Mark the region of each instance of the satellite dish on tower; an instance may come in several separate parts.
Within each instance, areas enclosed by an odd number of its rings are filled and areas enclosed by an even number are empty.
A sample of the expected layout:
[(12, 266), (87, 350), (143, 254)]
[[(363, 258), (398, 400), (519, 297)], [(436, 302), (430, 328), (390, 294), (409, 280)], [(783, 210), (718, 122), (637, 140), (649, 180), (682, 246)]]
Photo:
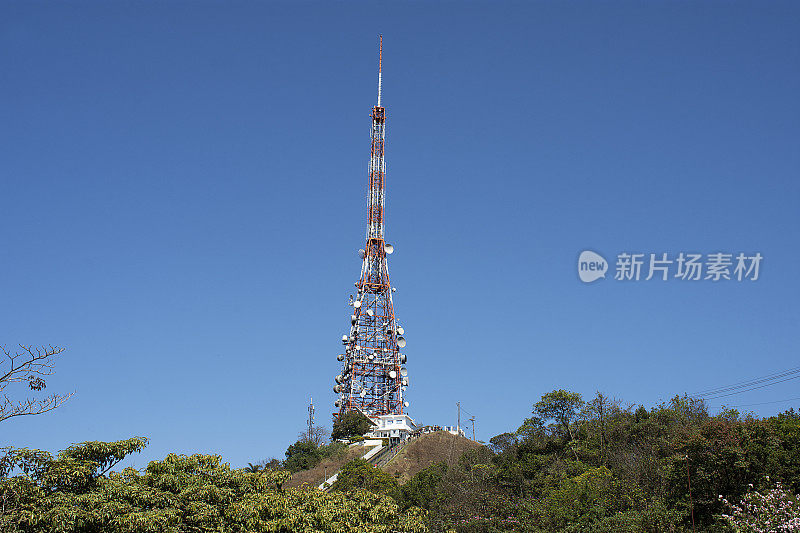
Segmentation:
[(404, 329), (402, 327), (398, 327), (397, 330), (398, 335), (403, 335), (404, 333)]
[(374, 316), (374, 311), (372, 309), (368, 309), (365, 311), (367, 315), (371, 317)]
[(362, 302), (358, 300), (353, 303), (353, 307), (357, 309), (361, 307), (362, 303)]
[(393, 253), (394, 249), (393, 245), (389, 244), (390, 243), (385, 243), (384, 245), (384, 249), (387, 255), (389, 255)]
[(392, 379), (394, 379), (397, 377), (397, 373), (395, 370), (391, 370), (389, 373), (389, 377)]
[(365, 255), (365, 250), (363, 249), (359, 249), (358, 252), (359, 257), (362, 259), (364, 259)]
[(406, 346), (406, 341), (404, 337), (398, 335), (397, 342), (398, 347), (402, 348)]

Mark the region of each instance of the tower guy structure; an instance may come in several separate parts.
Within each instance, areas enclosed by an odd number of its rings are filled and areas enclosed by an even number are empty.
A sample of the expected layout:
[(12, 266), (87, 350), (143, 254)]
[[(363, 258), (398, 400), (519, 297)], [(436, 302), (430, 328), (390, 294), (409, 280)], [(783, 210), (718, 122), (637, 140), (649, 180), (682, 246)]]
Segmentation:
[(406, 355), (399, 352), (406, 345), (403, 329), (395, 317), (392, 299), (393, 289), (390, 284), (387, 257), (394, 252), (393, 246), (385, 241), (385, 109), (381, 104), (382, 78), (382, 36), (379, 45), (378, 91), (377, 104), (372, 108), (371, 153), (368, 172), (367, 223), (365, 248), (358, 251), (362, 261), (360, 278), (356, 285), (356, 295), (349, 300), (352, 308), (349, 334), (341, 336), (345, 351), (337, 359), (342, 362), (341, 371), (335, 378), (334, 393), (339, 395), (335, 403), (337, 411), (333, 416), (339, 416), (350, 410), (360, 411), (375, 421), (379, 429), (386, 423), (413, 427), (413, 422), (405, 412), (409, 404), (403, 398), (408, 382), (408, 375), (405, 367)]

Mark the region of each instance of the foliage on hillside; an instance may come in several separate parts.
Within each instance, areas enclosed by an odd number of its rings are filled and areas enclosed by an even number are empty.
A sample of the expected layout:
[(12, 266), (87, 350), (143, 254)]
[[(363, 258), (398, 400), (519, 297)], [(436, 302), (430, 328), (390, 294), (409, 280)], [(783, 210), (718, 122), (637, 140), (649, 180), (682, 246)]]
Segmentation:
[(263, 470), (256, 472), (233, 470), (217, 456), (201, 455), (169, 455), (162, 461), (152, 461), (142, 473), (128, 467), (120, 473), (104, 473), (128, 454), (141, 450), (147, 439), (137, 438), (113, 443), (89, 442), (73, 446), (54, 457), (42, 450), (8, 449), (0, 467), (1, 530), (5, 532), (78, 532), (82, 533), (209, 532), (337, 532), (355, 530), (366, 532), (426, 531), (420, 512), (402, 512), (391, 497), (366, 491), (327, 493), (316, 490), (282, 490), (281, 486), (290, 474), (284, 470)]
[(395, 478), (375, 467), (366, 460), (359, 458), (351, 461), (344, 465), (338, 474), (337, 479), (334, 483), (331, 489), (332, 491), (343, 492), (352, 491), (358, 489), (367, 490), (374, 493), (383, 494), (390, 496), (397, 500), (400, 494), (399, 487)]
[(326, 458), (310, 470), (305, 470), (293, 473), (291, 478), (284, 483), (284, 488), (318, 487), (341, 469), (343, 465), (352, 460), (363, 456), (369, 448), (359, 448), (348, 449), (344, 454)]
[[(345, 532), (433, 531), (450, 532), (673, 532), (799, 531), (800, 520), (800, 415), (793, 410), (762, 420), (729, 409), (711, 417), (702, 402), (681, 396), (650, 409), (625, 406), (600, 394), (587, 403), (576, 393), (558, 389), (543, 396), (517, 430), (492, 437), (489, 447), (475, 446), (458, 456), (448, 453), (445, 461), (430, 456), (431, 463), (401, 484), (403, 477), (385, 473), (360, 459), (346, 463), (331, 491), (286, 489), (287, 467), (296, 468), (338, 448), (299, 442), (290, 446), (285, 462), (271, 461), (268, 467), (233, 470), (216, 455), (170, 456), (150, 463), (142, 473), (129, 468), (119, 473), (109, 472), (119, 461), (147, 445), (143, 437), (110, 443), (90, 442), (73, 446), (54, 457), (40, 450), (6, 449), (0, 455), (0, 530), (6, 532), (127, 532)], [(422, 437), (414, 444), (438, 442), (436, 434)]]
[(326, 445), (318, 445), (311, 441), (305, 440), (301, 440), (289, 446), (285, 453), (286, 458), (281, 467), (293, 473), (303, 470), (308, 470), (314, 467), (326, 458), (339, 456), (344, 454), (347, 449), (347, 444), (336, 442)]
[[(401, 487), (401, 507), (416, 505), (430, 510), (429, 524), (433, 530), (564, 532), (639, 532), (692, 531), (691, 510), (697, 531), (734, 531), (728, 501), (753, 501), (755, 491), (772, 489), (774, 481), (783, 482), (788, 495), (776, 512), (798, 512), (788, 504), (800, 490), (800, 415), (791, 410), (776, 417), (761, 420), (729, 410), (711, 417), (702, 402), (681, 396), (651, 409), (626, 407), (600, 394), (587, 403), (576, 393), (560, 390), (544, 395), (518, 430), (492, 437), (490, 450), (470, 452), (455, 466), (436, 464), (418, 473)], [(691, 501), (688, 485), (691, 477)]]

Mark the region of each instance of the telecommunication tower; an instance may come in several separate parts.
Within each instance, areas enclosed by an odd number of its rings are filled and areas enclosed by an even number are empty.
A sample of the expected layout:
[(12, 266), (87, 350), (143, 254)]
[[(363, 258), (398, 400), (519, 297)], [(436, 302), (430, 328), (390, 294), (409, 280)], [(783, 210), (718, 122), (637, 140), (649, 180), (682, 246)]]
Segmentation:
[(315, 417), (315, 409), (313, 403), (313, 399), (312, 397), (310, 403), (308, 407), (307, 435), (308, 441), (314, 441), (315, 435), (314, 427)]
[(384, 157), (385, 137), (385, 109), (381, 104), (382, 78), (382, 35), (379, 47), (378, 89), (377, 105), (372, 108), (371, 151), (368, 175), (369, 181), (367, 204), (367, 227), (365, 248), (358, 251), (362, 261), (360, 280), (355, 284), (357, 290), (355, 298), (351, 295), (349, 304), (352, 308), (350, 333), (341, 337), (345, 352), (336, 358), (342, 362), (341, 372), (335, 377), (334, 392), (340, 396), (335, 402), (338, 416), (350, 410), (358, 410), (369, 416), (402, 415), (409, 404), (403, 400), (403, 393), (408, 383), (408, 375), (405, 367), (406, 355), (399, 352), (405, 346), (404, 331), (395, 318), (388, 269), (387, 256), (393, 253), (393, 246), (385, 241), (385, 161)]

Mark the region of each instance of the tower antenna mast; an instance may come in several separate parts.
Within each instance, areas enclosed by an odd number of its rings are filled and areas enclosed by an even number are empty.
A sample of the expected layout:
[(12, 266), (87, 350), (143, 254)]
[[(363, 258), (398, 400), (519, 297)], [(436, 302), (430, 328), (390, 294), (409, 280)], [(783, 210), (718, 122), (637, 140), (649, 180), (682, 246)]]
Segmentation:
[(309, 441), (313, 442), (315, 439), (314, 420), (315, 422), (315, 409), (313, 403), (313, 399), (312, 397), (308, 409), (307, 432), (307, 437)]
[(349, 304), (352, 308), (349, 334), (341, 336), (345, 352), (336, 358), (342, 362), (341, 373), (335, 377), (334, 393), (338, 395), (335, 405), (338, 411), (336, 417), (352, 410), (357, 410), (369, 416), (378, 416), (391, 414), (402, 415), (409, 404), (403, 400), (403, 394), (408, 384), (408, 375), (405, 367), (406, 355), (399, 352), (406, 344), (403, 329), (395, 318), (392, 297), (393, 288), (389, 280), (387, 256), (393, 253), (394, 247), (385, 241), (385, 161), (384, 157), (385, 135), (385, 109), (382, 105), (382, 35), (379, 41), (378, 96), (377, 105), (372, 108), (371, 147), (368, 177), (367, 226), (365, 248), (358, 251), (362, 261), (360, 280), (356, 283), (357, 293)]
[(381, 107), (382, 85), (382, 35), (380, 36), (379, 53), (379, 57), (378, 80), (378, 94), (377, 107)]

